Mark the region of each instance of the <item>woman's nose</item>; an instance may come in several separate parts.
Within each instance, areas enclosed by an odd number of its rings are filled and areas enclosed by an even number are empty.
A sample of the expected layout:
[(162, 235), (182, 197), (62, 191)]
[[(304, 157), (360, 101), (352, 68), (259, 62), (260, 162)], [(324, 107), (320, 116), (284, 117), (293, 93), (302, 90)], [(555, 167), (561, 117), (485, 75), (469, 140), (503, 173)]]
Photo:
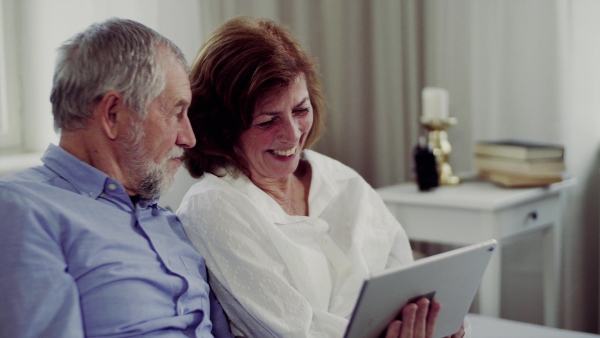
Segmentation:
[(284, 141), (289, 142), (295, 142), (300, 138), (301, 132), (296, 120), (290, 117), (291, 118), (286, 118), (282, 120), (282, 126), (280, 134), (280, 138)]

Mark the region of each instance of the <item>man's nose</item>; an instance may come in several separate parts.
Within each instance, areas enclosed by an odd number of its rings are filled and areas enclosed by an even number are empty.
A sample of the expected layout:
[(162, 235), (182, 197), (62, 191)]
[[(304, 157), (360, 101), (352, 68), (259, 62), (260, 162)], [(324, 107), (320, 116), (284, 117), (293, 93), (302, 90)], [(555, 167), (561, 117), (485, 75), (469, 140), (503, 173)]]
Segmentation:
[(188, 117), (186, 113), (184, 118), (181, 121), (179, 130), (177, 138), (177, 144), (185, 148), (193, 148), (196, 143), (196, 139)]

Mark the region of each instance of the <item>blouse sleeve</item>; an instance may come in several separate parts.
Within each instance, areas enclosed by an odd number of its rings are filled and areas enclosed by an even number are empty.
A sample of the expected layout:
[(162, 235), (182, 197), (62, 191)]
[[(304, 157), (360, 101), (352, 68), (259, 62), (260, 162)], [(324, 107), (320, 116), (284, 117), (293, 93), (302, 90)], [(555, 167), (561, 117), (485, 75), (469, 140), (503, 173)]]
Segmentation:
[[(374, 206), (381, 218), (380, 221), (398, 228), (398, 230), (395, 235), (392, 247), (389, 254), (386, 268), (389, 268), (404, 265), (413, 261), (413, 258), (408, 237), (405, 231), (398, 222), (393, 214), (389, 210), (383, 201), (375, 191), (371, 191), (375, 194), (371, 198)], [(467, 317), (464, 320), (464, 328), (465, 334), (463, 338), (472, 338), (472, 332), (471, 325)]]
[(390, 211), (376, 191), (371, 188), (370, 187), (369, 192), (371, 203), (375, 212), (374, 213), (379, 219), (375, 221), (386, 225), (387, 228), (396, 229), (392, 245), (388, 255), (388, 258), (386, 268), (390, 268), (404, 265), (414, 261), (410, 244), (409, 239), (404, 229), (393, 214)]
[(221, 190), (208, 191), (187, 195), (178, 213), (187, 234), (190, 239), (205, 259), (212, 278), (211, 284), (225, 311), (237, 329), (247, 336), (254, 337), (301, 337), (338, 336), (343, 334), (347, 321), (326, 312), (314, 310), (306, 299), (296, 290), (272, 241), (276, 239), (271, 232), (275, 228), (247, 197), (233, 191)]

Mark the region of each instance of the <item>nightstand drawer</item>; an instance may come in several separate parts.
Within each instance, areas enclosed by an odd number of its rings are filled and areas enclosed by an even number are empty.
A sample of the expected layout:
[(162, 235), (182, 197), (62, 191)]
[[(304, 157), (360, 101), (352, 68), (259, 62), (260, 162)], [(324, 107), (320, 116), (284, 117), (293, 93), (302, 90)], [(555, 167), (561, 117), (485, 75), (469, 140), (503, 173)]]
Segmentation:
[(471, 244), (488, 239), (496, 238), (492, 232), (493, 228), (485, 227), (485, 215), (478, 210), (405, 204), (389, 202), (386, 204), (393, 215), (396, 217), (407, 233), (408, 237), (412, 240), (449, 244), (459, 246)]
[(560, 205), (560, 197), (556, 195), (524, 203), (514, 207), (500, 211), (497, 216), (497, 223), (500, 229), (500, 237), (507, 237), (525, 231), (550, 226), (559, 219)]

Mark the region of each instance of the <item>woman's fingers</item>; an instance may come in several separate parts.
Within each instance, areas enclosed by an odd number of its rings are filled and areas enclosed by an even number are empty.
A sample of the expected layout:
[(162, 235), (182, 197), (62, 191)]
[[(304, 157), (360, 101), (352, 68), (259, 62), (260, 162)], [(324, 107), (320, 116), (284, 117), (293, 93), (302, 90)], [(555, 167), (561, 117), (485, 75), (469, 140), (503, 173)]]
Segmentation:
[(465, 334), (464, 325), (461, 325), (461, 327), (459, 331), (451, 336), (451, 338), (463, 338)]
[(434, 301), (431, 305), (429, 309), (429, 313), (428, 315), (427, 322), (426, 337), (430, 338), (434, 336), (435, 327), (438, 315), (441, 309), (441, 303)]
[(400, 332), (402, 324), (402, 322), (398, 320), (393, 320), (388, 326), (385, 338), (396, 338), (400, 336)]
[(402, 320), (401, 333), (400, 338), (414, 338), (414, 329), (416, 314), (418, 308), (417, 304), (411, 303), (403, 307), (402, 312)]
[(438, 302), (431, 303), (429, 299), (425, 298), (421, 298), (415, 303), (408, 304), (402, 308), (402, 321), (394, 321), (389, 324), (386, 335), (386, 338), (398, 337), (403, 338), (432, 338), (434, 333), (437, 317), (441, 308), (441, 304)]
[(418, 307), (416, 314), (414, 331), (415, 337), (431, 337), (427, 335), (428, 330), (428, 319), (427, 321), (428, 316), (430, 301), (426, 298), (420, 298), (416, 303)]

